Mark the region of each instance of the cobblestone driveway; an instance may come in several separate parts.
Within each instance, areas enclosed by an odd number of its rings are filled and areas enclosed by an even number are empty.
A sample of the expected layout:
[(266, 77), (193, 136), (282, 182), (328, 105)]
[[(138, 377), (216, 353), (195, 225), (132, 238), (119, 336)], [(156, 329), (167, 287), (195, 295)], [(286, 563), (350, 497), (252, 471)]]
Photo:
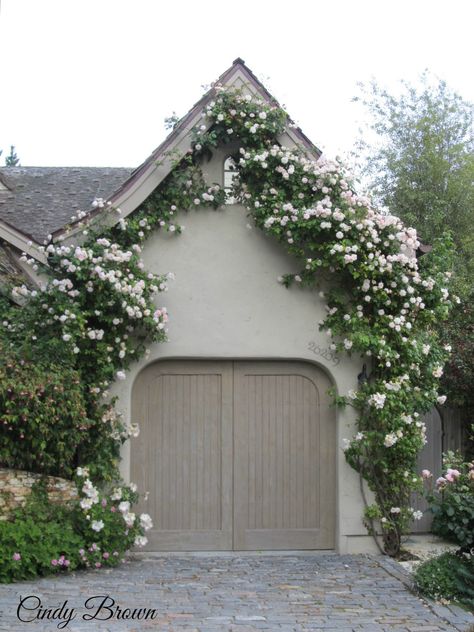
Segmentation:
[[(60, 619), (19, 623), (16, 613), (20, 598), (35, 595), (41, 599), (43, 608), (58, 608), (67, 599), (67, 608), (76, 608), (76, 617), (64, 629), (72, 631), (111, 630), (115, 631), (147, 630), (211, 632), (265, 630), (278, 632), (322, 630), (326, 632), (401, 630), (412, 632), (465, 629), (467, 624), (450, 625), (441, 615), (411, 593), (393, 573), (396, 568), (381, 558), (366, 556), (308, 555), (261, 555), (245, 556), (173, 556), (146, 558), (127, 562), (117, 569), (94, 572), (82, 572), (43, 580), (0, 587), (0, 630), (45, 631), (57, 630)], [(99, 595), (109, 595), (121, 609), (154, 608), (157, 616), (153, 619), (135, 621), (113, 618), (103, 621), (81, 619), (84, 613), (95, 613), (100, 600), (93, 601), (88, 612), (84, 607), (86, 600)], [(23, 609), (22, 619), (33, 618), (39, 610)], [(28, 607), (35, 608), (39, 601), (32, 598), (24, 603)], [(102, 609), (102, 614), (108, 617), (109, 611)]]

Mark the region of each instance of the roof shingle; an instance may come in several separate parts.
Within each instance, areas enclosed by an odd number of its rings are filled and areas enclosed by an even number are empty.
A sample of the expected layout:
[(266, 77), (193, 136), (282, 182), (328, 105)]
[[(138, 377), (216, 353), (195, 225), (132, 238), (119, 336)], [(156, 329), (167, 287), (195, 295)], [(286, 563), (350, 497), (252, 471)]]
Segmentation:
[(128, 179), (134, 169), (128, 168), (60, 167), (0, 167), (0, 180), (6, 188), (0, 187), (0, 218), (39, 243), (43, 243), (47, 235), (64, 226), (78, 210), (89, 210), (95, 198), (107, 198)]

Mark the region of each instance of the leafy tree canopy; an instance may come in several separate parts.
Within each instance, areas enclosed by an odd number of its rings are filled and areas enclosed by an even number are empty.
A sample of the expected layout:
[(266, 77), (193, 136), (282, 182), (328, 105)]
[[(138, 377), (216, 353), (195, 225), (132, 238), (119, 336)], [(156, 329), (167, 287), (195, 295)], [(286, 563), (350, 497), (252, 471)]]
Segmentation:
[(473, 105), (449, 88), (446, 83), (424, 72), (417, 87), (403, 81), (399, 94), (392, 94), (374, 81), (368, 84), (360, 84), (360, 94), (353, 99), (361, 103), (369, 115), (369, 120), (357, 144), (357, 154), (363, 157), (359, 175), (368, 183), (377, 201), (417, 230), (423, 243), (431, 245), (446, 232), (450, 232), (455, 245), (453, 290), (462, 298), (461, 304), (453, 311), (449, 322), (440, 324), (441, 334), (453, 347), (451, 361), (446, 371), (445, 384), (451, 404), (474, 407), (472, 389), (474, 337), (473, 291), (474, 265), (474, 146)]

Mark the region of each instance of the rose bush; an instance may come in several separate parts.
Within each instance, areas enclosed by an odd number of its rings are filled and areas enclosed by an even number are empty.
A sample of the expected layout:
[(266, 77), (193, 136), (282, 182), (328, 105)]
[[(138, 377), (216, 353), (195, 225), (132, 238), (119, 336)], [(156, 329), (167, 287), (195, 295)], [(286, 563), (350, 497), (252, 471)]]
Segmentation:
[(75, 508), (74, 518), (76, 531), (81, 535), (83, 546), (80, 551), (81, 563), (87, 567), (92, 566), (97, 567), (114, 565), (120, 561), (125, 551), (135, 546), (144, 546), (148, 542), (144, 533), (153, 527), (149, 514), (137, 515), (131, 511), (133, 505), (138, 501), (139, 497), (135, 484), (116, 485), (107, 493), (103, 493), (91, 482), (87, 468), (78, 468), (75, 479), (81, 498)]
[(117, 565), (122, 561), (127, 550), (133, 547), (142, 547), (148, 542), (145, 533), (154, 526), (148, 514), (135, 515), (131, 510), (138, 497), (135, 485), (118, 484), (109, 492), (101, 491), (89, 480), (87, 468), (78, 468), (75, 479), (79, 492), (79, 499), (64, 506), (49, 504), (45, 489), (40, 485), (35, 487), (24, 508), (17, 509), (10, 521), (0, 521), (0, 582), (8, 582), (82, 568), (98, 569)]
[(428, 473), (425, 473), (425, 478), (430, 484), (426, 494), (433, 516), (432, 532), (459, 545), (462, 552), (470, 552), (474, 547), (474, 462), (464, 462), (462, 455), (458, 453), (449, 452), (442, 458), (445, 471), (434, 483)]
[(443, 554), (420, 565), (415, 574), (415, 584), (422, 593), (436, 599), (446, 601), (454, 600), (469, 608), (474, 610), (474, 463), (464, 461), (461, 454), (449, 451), (443, 458), (444, 472), (435, 482), (429, 470), (423, 470), (422, 476), (425, 481), (425, 494), (434, 515), (432, 526), (432, 532), (460, 546), (457, 551)]

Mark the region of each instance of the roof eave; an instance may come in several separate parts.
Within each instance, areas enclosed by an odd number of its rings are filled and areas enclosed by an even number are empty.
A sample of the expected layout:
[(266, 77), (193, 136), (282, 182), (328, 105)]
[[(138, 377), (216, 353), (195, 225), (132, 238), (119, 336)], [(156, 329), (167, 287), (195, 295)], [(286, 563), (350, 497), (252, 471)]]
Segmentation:
[(33, 238), (33, 237), (24, 233), (4, 220), (0, 220), (0, 238), (12, 245), (22, 252), (24, 252), (35, 259), (40, 263), (47, 264), (47, 257), (42, 247)]

